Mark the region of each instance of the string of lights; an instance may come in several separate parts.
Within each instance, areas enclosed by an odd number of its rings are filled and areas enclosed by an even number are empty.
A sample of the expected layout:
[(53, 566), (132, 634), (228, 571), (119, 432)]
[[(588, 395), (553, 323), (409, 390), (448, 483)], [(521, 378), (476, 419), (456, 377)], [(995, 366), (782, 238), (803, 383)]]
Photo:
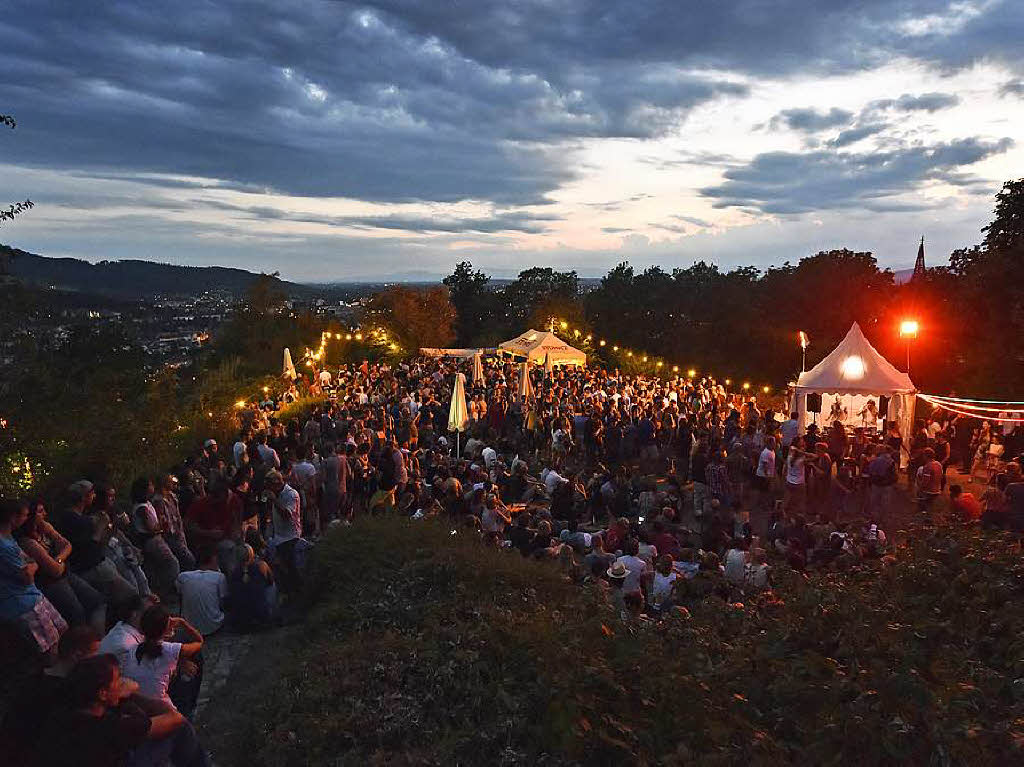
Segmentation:
[[(969, 417), (1000, 422), (1019, 423), (1024, 423), (1024, 411), (1012, 411), (1003, 410), (999, 412), (1006, 412), (1007, 416), (996, 415), (965, 409), (949, 403), (940, 400), (931, 395), (923, 394), (919, 393), (917, 396), (933, 405), (946, 410), (952, 412)], [(1015, 415), (1009, 415), (1011, 412)]]
[(926, 395), (935, 400), (970, 410), (974, 410), (988, 412), (1024, 413), (1024, 402), (1005, 401), (998, 404), (975, 404), (976, 400), (968, 400), (959, 398), (936, 395)]
[[(650, 355), (639, 351), (635, 352), (623, 346), (609, 342), (604, 339), (596, 339), (597, 348), (606, 349), (610, 345), (612, 353), (622, 353), (629, 362), (655, 366), (655, 371), (659, 374), (666, 370), (670, 370), (673, 374), (680, 375), (682, 370), (680, 365), (667, 363), (662, 359), (657, 359)], [(591, 333), (584, 334), (579, 328), (572, 328), (567, 321), (550, 318), (550, 331), (555, 332), (556, 324), (567, 335), (571, 333), (575, 339), (584, 340), (591, 344), (596, 343)], [(691, 367), (685, 370), (686, 378), (692, 380), (698, 376), (698, 369)], [(750, 382), (746, 381), (741, 384), (740, 388), (745, 392), (750, 392), (753, 387)], [(770, 394), (772, 387), (768, 385), (764, 385), (759, 388), (763, 394)], [(732, 386), (732, 380), (727, 378), (721, 381), (727, 389)], [(717, 381), (712, 374), (706, 373), (707, 377)]]

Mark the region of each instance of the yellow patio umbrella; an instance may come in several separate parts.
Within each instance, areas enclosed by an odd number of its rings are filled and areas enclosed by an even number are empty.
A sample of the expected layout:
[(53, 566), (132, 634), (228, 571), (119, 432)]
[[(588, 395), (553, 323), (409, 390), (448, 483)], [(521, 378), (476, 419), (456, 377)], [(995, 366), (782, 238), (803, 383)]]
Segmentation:
[(468, 429), (469, 419), (464, 387), (465, 375), (461, 372), (456, 375), (449, 413), (448, 430), (456, 432), (457, 438), (457, 458), (460, 454), (460, 433)]

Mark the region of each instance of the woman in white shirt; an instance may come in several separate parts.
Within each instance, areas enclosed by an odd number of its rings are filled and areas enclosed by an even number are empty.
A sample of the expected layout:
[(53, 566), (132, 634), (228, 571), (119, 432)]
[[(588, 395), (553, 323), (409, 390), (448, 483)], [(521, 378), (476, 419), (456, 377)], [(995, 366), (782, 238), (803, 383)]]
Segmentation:
[[(163, 607), (158, 605), (150, 608), (143, 614), (140, 622), (144, 640), (126, 657), (124, 665), (124, 675), (138, 682), (140, 695), (159, 700), (174, 708), (168, 692), (170, 680), (181, 661), (191, 659), (199, 653), (203, 645), (203, 635), (182, 618), (171, 617)], [(179, 628), (189, 634), (190, 641), (183, 643), (165, 641)]]

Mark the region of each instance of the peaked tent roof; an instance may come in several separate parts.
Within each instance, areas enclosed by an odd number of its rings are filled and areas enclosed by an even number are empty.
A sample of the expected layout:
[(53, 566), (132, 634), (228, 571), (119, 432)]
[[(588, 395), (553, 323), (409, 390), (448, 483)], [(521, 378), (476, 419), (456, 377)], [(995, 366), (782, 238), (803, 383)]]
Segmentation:
[(898, 370), (869, 343), (858, 324), (854, 322), (847, 334), (837, 347), (812, 369), (800, 374), (797, 384), (798, 389), (823, 393), (880, 394), (913, 393), (916, 389), (908, 374)]
[(532, 362), (543, 362), (546, 355), (550, 355), (552, 364), (567, 364), (586, 365), (586, 353), (569, 345), (550, 332), (530, 329), (515, 338), (504, 342), (499, 345), (500, 350), (526, 358)]

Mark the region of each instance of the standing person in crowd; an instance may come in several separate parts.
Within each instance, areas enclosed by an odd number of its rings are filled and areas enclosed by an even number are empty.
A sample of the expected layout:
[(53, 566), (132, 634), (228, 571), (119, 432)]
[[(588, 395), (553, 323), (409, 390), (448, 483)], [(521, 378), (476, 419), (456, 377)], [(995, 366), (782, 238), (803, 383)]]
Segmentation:
[(184, 525), (181, 514), (179, 500), (176, 491), (178, 480), (172, 473), (166, 472), (157, 476), (156, 489), (150, 500), (164, 529), (163, 538), (177, 560), (182, 571), (194, 569), (196, 561), (188, 546)]
[(267, 473), (266, 483), (272, 504), (271, 527), (272, 535), (269, 542), (273, 552), (275, 561), (280, 564), (282, 585), (285, 593), (292, 594), (297, 590), (300, 582), (296, 550), (302, 535), (301, 503), (299, 493), (286, 482), (280, 472), (274, 470)]
[(219, 478), (210, 485), (207, 494), (193, 502), (186, 513), (190, 537), (196, 549), (208, 543), (216, 547), (221, 570), (229, 573), (235, 562), (235, 547), (241, 539), (241, 522), (244, 511), (244, 504), (241, 497), (229, 488), (227, 481)]
[(941, 495), (943, 467), (935, 458), (934, 448), (928, 447), (922, 451), (916, 479), (918, 511), (924, 514), (929, 514), (935, 501)]

